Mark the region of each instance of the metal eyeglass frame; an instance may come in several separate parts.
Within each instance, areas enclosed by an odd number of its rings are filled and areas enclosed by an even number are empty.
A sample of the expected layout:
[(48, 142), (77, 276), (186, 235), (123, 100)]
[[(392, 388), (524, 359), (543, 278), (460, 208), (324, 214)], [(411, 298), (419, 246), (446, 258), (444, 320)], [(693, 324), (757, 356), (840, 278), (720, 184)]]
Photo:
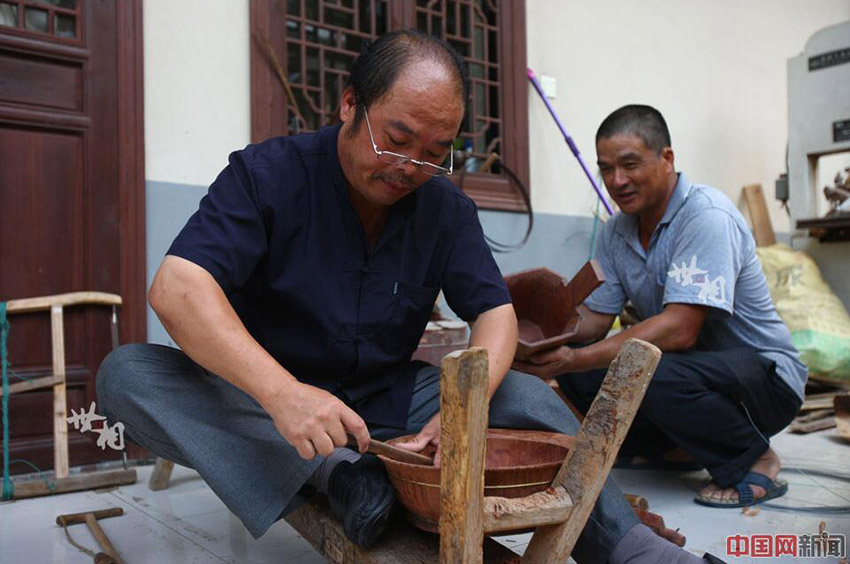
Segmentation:
[(450, 149), (450, 166), (448, 168), (423, 161), (414, 159), (408, 156), (392, 152), (379, 149), (375, 142), (368, 115), (368, 110), (364, 107), (365, 118), (372, 146), (377, 158), (387, 164), (398, 166), (403, 165), (409, 162), (412, 163), (423, 172), (430, 176), (450, 176), (453, 172), (453, 155), (454, 151)]

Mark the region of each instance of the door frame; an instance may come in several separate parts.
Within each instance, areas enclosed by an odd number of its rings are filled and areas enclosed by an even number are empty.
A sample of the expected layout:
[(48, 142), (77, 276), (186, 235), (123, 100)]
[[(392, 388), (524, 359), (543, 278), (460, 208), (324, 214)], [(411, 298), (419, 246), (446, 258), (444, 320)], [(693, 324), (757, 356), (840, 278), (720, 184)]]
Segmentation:
[(134, 0), (130, 2), (117, 2), (118, 104), (118, 142), (119, 176), (118, 180), (120, 236), (120, 292), (123, 300), (122, 311), (124, 315), (120, 329), (120, 339), (122, 343), (146, 342), (146, 221), (144, 136), (143, 0)]

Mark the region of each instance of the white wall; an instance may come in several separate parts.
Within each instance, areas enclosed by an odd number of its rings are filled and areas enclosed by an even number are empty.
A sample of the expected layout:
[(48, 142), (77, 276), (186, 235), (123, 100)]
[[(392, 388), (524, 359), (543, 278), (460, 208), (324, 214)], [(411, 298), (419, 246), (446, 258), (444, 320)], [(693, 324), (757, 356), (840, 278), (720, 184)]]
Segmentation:
[(207, 186), (227, 163), (228, 154), (250, 142), (249, 6), (247, 0), (145, 0), (143, 17), (144, 31), (144, 70), (146, 179), (181, 184)]
[[(678, 169), (685, 171), (692, 181), (714, 185), (738, 202), (742, 185), (759, 182), (764, 186), (775, 230), (788, 232), (790, 227), (787, 215), (773, 198), (774, 180), (784, 169), (788, 131), (786, 59), (801, 53), (809, 36), (823, 27), (850, 19), (850, 0), (527, 0), (528, 65), (537, 73), (556, 77), (558, 97), (551, 102), (595, 174), (594, 134), (600, 122), (613, 110), (628, 103), (647, 103), (661, 110), (669, 124)], [(531, 178), (533, 201), (536, 211), (561, 214), (590, 215), (596, 203), (590, 186), (535, 92), (529, 98)]]

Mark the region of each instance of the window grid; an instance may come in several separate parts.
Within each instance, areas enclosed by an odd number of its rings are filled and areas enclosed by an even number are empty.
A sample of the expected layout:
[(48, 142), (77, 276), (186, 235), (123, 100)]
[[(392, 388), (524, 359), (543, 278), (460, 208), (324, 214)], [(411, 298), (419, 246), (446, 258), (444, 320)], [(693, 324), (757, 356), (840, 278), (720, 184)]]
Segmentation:
[(288, 0), (286, 14), (286, 71), (298, 108), (287, 103), (287, 123), (290, 133), (316, 130), (336, 119), (341, 96), (346, 84), (351, 64), (359, 53), (362, 41), (371, 40), (387, 31), (387, 0)]
[[(251, 0), (252, 30), (256, 40), (252, 49), (252, 140), (259, 141), (275, 135), (289, 135), (317, 129), (337, 120), (340, 95), (347, 83), (349, 66), (359, 52), (362, 41), (399, 28), (417, 28), (424, 32), (443, 37), (463, 55), (469, 65), (472, 82), (464, 127), (455, 148), (468, 150), (463, 167), (467, 174), (450, 177), (483, 209), (525, 211), (526, 206), (516, 184), (504, 170), (501, 163), (511, 168), (520, 182), (529, 186), (526, 58), (525, 1), (518, 0)], [(483, 174), (479, 168), (492, 150), (502, 156)], [(293, 91), (291, 96), (276, 76), (274, 68), (278, 63)], [(295, 99), (303, 119), (298, 117), (290, 99)]]
[[(82, 41), (81, 27), (82, 3), (75, 0), (0, 0), (0, 16), (7, 16), (11, 13), (15, 15), (17, 19), (14, 24), (4, 18), (0, 18), (0, 24), (5, 29), (13, 29), (17, 32), (42, 38), (47, 37), (58, 40), (78, 43)], [(56, 22), (60, 19), (73, 19), (73, 36), (62, 35), (63, 31), (57, 31)], [(34, 14), (45, 14), (46, 18), (44, 22), (46, 29), (39, 29), (41, 22), (28, 22), (27, 17), (27, 12)]]
[(470, 98), (468, 102), (466, 130), (460, 136), (468, 141), (466, 147), (475, 157), (484, 158), (497, 148), (500, 143), (501, 120), (499, 112), (500, 104), (499, 95), (500, 77), (498, 51), (500, 28), (498, 4), (492, 0), (418, 0), (415, 11), (417, 29), (426, 33), (442, 37), (464, 56), (470, 72)]

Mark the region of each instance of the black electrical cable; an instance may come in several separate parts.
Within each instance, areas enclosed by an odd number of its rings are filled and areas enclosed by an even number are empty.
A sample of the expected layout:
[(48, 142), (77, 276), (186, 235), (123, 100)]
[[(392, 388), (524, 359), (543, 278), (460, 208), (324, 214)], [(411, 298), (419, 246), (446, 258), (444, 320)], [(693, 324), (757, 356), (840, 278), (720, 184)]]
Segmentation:
[[(846, 515), (850, 514), (850, 506), (821, 506), (801, 507), (785, 505), (780, 505), (773, 503), (763, 503), (759, 505), (766, 509), (792, 513), (809, 513), (826, 516), (837, 515)], [(850, 483), (850, 475), (844, 475), (818, 470), (792, 467), (782, 469), (783, 473), (791, 472), (807, 476), (814, 476), (823, 477)]]
[[(509, 178), (511, 184), (515, 185), (522, 198), (528, 218), (527, 228), (522, 240), (517, 243), (511, 244), (502, 243), (495, 240), (485, 234), (485, 239), (492, 251), (498, 253), (506, 253), (518, 250), (525, 246), (529, 238), (533, 228), (533, 214), (530, 196), (528, 189), (513, 171), (506, 165), (501, 157), (497, 155), (497, 161), (500, 167), (506, 174)], [(461, 171), (458, 182), (458, 187), (462, 191), (466, 172), (465, 163), (461, 163)]]

